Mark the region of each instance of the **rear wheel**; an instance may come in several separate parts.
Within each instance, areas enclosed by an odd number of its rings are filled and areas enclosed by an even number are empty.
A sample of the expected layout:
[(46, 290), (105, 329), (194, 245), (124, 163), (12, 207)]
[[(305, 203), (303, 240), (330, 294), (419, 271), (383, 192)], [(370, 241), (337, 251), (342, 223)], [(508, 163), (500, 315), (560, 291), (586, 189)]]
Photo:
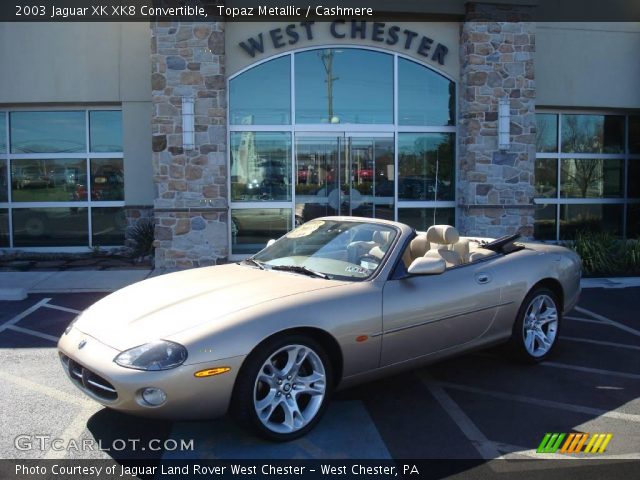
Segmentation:
[(269, 440), (280, 441), (289, 441), (304, 435), (315, 426), (326, 408), (331, 391), (333, 381), (331, 363), (323, 347), (310, 337), (299, 335), (290, 335), (269, 341), (251, 355), (240, 373), (234, 393), (232, 412), (238, 421)]
[(561, 312), (556, 294), (548, 288), (540, 287), (531, 291), (524, 300), (515, 323), (510, 341), (512, 350), (518, 359), (531, 363), (537, 363), (547, 358), (552, 352), (557, 343), (561, 319)]

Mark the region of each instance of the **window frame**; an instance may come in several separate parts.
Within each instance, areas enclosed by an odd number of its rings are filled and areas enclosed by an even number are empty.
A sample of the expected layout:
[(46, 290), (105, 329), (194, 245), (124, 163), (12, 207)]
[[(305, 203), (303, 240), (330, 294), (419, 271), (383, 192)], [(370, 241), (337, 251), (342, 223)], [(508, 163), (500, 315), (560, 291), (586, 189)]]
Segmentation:
[[(550, 240), (542, 240), (556, 243), (566, 241), (560, 237), (561, 205), (602, 205), (606, 204), (623, 205), (622, 238), (627, 238), (628, 204), (640, 203), (640, 199), (628, 198), (628, 185), (629, 179), (628, 170), (630, 161), (640, 161), (640, 154), (630, 154), (630, 143), (629, 116), (635, 116), (633, 112), (614, 110), (581, 110), (542, 108), (536, 110), (534, 114), (552, 114), (557, 116), (557, 147), (555, 152), (538, 152), (536, 147), (536, 156), (534, 161), (541, 159), (556, 160), (556, 195), (552, 197), (539, 197), (536, 192), (533, 201), (535, 205), (545, 206), (550, 205), (555, 205), (555, 238)], [(570, 159), (622, 160), (624, 177), (622, 187), (624, 195), (614, 198), (565, 198), (561, 196), (562, 160)], [(623, 152), (614, 154), (608, 153), (571, 153), (562, 151), (562, 115), (581, 115), (620, 116), (624, 117), (624, 125)]]
[[(296, 205), (295, 183), (296, 179), (296, 135), (303, 134), (307, 136), (394, 136), (394, 168), (396, 173), (394, 181), (394, 219), (398, 220), (398, 208), (422, 209), (427, 208), (453, 208), (455, 222), (457, 223), (458, 148), (459, 126), (457, 119), (457, 103), (459, 92), (458, 82), (445, 72), (409, 56), (391, 50), (359, 45), (328, 44), (292, 50), (268, 57), (243, 68), (227, 78), (227, 145), (230, 145), (231, 135), (235, 132), (289, 132), (291, 136), (291, 183), (292, 193), (290, 201), (282, 202), (233, 202), (229, 196), (227, 220), (231, 226), (232, 210), (242, 208), (291, 208), (292, 214), (291, 225), (295, 225)], [(295, 72), (296, 54), (301, 52), (326, 49), (350, 49), (371, 51), (391, 55), (393, 59), (393, 124), (296, 124), (296, 95)], [(399, 201), (398, 196), (398, 137), (400, 133), (422, 134), (427, 133), (452, 133), (454, 137), (454, 173), (456, 185), (454, 199), (445, 201)], [(229, 84), (233, 79), (262, 64), (284, 56), (290, 56), (290, 93), (291, 123), (272, 125), (248, 125), (230, 124), (230, 103)], [(400, 125), (398, 121), (399, 115), (399, 104), (398, 99), (399, 77), (398, 64), (400, 58), (410, 61), (445, 78), (453, 84), (456, 108), (456, 125), (438, 126)], [(233, 252), (232, 228), (228, 228), (229, 260), (238, 260), (246, 258), (247, 254), (238, 254)], [(230, 165), (231, 151), (228, 147), (226, 166), (230, 173)], [(231, 175), (227, 177), (227, 191), (231, 193)]]
[[(124, 144), (121, 152), (92, 152), (90, 141), (90, 111), (116, 111), (123, 112), (122, 105), (72, 106), (35, 106), (15, 108), (7, 107), (0, 107), (0, 115), (5, 115), (5, 131), (0, 133), (4, 135), (6, 146), (6, 152), (0, 154), (0, 159), (6, 160), (7, 176), (7, 202), (0, 202), (0, 210), (7, 210), (8, 216), (9, 246), (4, 248), (18, 248), (24, 251), (51, 252), (75, 252), (91, 250), (94, 246), (93, 241), (92, 209), (107, 207), (125, 207), (125, 199), (110, 201), (91, 200), (91, 159), (122, 159), (124, 168)], [(11, 166), (13, 160), (55, 160), (57, 159), (76, 159), (85, 160), (87, 180), (87, 199), (76, 201), (34, 202), (13, 202), (12, 195)], [(85, 151), (79, 152), (49, 153), (45, 152), (33, 153), (11, 153), (10, 112), (29, 112), (64, 112), (68, 111), (83, 112), (85, 124)], [(13, 211), (31, 208), (87, 208), (88, 222), (86, 246), (47, 246), (29, 247), (15, 246), (13, 227)], [(105, 248), (117, 248), (123, 245), (99, 245)]]

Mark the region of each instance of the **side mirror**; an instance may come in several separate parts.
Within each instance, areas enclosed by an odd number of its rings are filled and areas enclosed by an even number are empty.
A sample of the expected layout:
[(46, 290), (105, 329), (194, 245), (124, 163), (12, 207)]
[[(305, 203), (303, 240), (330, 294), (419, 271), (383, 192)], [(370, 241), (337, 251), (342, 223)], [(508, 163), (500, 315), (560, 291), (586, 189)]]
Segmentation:
[(442, 274), (446, 268), (446, 263), (444, 259), (437, 257), (419, 257), (412, 262), (408, 269), (408, 273), (414, 275), (433, 275)]
[(266, 247), (269, 247), (275, 243), (276, 241), (275, 239), (271, 239), (267, 242)]

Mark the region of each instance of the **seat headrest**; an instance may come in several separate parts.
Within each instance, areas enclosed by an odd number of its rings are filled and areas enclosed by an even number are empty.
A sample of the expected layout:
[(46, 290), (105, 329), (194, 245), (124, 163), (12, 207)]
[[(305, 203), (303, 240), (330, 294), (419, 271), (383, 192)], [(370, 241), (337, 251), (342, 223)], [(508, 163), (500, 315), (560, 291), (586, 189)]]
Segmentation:
[(459, 239), (459, 234), (457, 230), (453, 227), (448, 225), (432, 225), (427, 231), (426, 237), (429, 242), (433, 243), (449, 245), (456, 243)]
[(381, 232), (383, 231), (375, 231), (372, 239), (375, 243), (385, 245), (388, 243), (390, 236), (391, 232), (387, 231)]
[(412, 258), (416, 258), (424, 256), (425, 253), (430, 250), (430, 244), (427, 240), (427, 236), (424, 234), (419, 234), (411, 241), (410, 246), (410, 250)]

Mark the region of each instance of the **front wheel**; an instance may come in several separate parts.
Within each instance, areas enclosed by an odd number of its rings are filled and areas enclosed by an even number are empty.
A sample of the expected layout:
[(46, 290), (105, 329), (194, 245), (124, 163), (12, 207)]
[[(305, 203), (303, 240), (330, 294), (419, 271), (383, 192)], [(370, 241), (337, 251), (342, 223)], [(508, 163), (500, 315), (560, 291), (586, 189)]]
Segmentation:
[(275, 441), (289, 441), (304, 435), (315, 426), (326, 408), (333, 384), (333, 375), (331, 363), (323, 347), (310, 337), (299, 335), (292, 335), (269, 341), (251, 354), (241, 372), (234, 393), (232, 412), (239, 422), (249, 427), (265, 438)]
[(557, 342), (561, 318), (561, 312), (556, 294), (547, 288), (536, 288), (527, 295), (518, 313), (510, 341), (512, 349), (518, 359), (531, 363), (537, 363), (547, 358), (553, 350)]

